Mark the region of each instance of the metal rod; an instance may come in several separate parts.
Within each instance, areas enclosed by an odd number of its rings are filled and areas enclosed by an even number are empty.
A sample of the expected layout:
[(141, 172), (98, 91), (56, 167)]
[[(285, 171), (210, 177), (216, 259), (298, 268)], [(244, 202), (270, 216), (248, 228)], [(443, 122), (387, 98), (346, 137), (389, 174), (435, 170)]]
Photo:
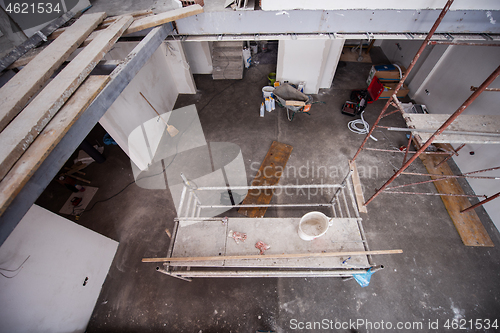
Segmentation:
[(242, 190), (265, 189), (272, 189), (295, 188), (342, 188), (342, 185), (338, 184), (318, 184), (296, 185), (291, 184), (289, 185), (270, 185), (248, 186), (241, 186), (207, 187), (199, 187), (194, 190), (199, 191), (205, 191), (226, 190)]
[(329, 257), (356, 256), (375, 255), (400, 254), (404, 251), (399, 249), (387, 250), (363, 251), (351, 251), (329, 252), (304, 253), (288, 254), (257, 255), (224, 256), (191, 257), (179, 257), (171, 258), (173, 257), (157, 258), (143, 258), (141, 262), (182, 262), (205, 261), (235, 260), (250, 259), (257, 259), (261, 260), (270, 259), (304, 258)]
[[(399, 108), (398, 110), (395, 110), (389, 113), (383, 115), (382, 118), (384, 118), (393, 114), (396, 113), (400, 112)], [(379, 127), (378, 125), (377, 127)]]
[(347, 269), (327, 270), (313, 270), (309, 269), (299, 270), (243, 270), (230, 271), (228, 270), (214, 271), (203, 270), (195, 271), (186, 271), (175, 273), (164, 273), (170, 276), (185, 279), (186, 277), (193, 278), (198, 277), (221, 278), (226, 278), (230, 277), (235, 278), (253, 278), (257, 277), (261, 278), (268, 277), (272, 277), (276, 278), (281, 277), (344, 277), (351, 278), (355, 274), (361, 274), (366, 273), (368, 269), (353, 269), (345, 267)]
[(204, 208), (228, 208), (226, 207), (233, 208), (243, 208), (262, 207), (260, 208), (269, 207), (329, 207), (331, 203), (313, 203), (309, 204), (265, 204), (259, 205), (257, 204), (253, 205), (249, 204), (229, 205), (200, 205), (199, 207), (203, 209)]
[(408, 194), (421, 195), (440, 196), (445, 196), (464, 197), (487, 197), (484, 195), (476, 195), (456, 194), (448, 194), (438, 193), (418, 192), (408, 192), (392, 191), (388, 191), (384, 190), (383, 193), (400, 194)]
[(337, 217), (337, 214), (335, 208), (335, 203), (333, 202), (331, 202), (331, 205), (333, 217)]
[(476, 204), (469, 207), (465, 209), (460, 212), (461, 213), (467, 212), (476, 208), (496, 198), (500, 196), (500, 192), (499, 192), (494, 195), (484, 200), (479, 202)]
[(354, 213), (357, 218), (361, 218), (360, 217), (356, 201), (353, 193), (352, 186), (350, 179), (351, 178), (347, 179), (347, 186), (349, 193), (350, 198)]
[(450, 155), (445, 158), (439, 163), (436, 166), (435, 164), (435, 168), (437, 168), (442, 165), (442, 164), (446, 162), (455, 155), (459, 156), (458, 155), (458, 151), (459, 151), (467, 144), (463, 144), (458, 147), (458, 148), (453, 151), (455, 152), (450, 153)]
[(351, 216), (350, 211), (348, 206), (347, 201), (345, 194), (345, 192), (346, 191), (342, 190), (342, 194), (345, 208), (346, 209), (347, 217), (350, 218), (351, 218)]
[(185, 208), (186, 214), (186, 216), (189, 216), (189, 210), (191, 206), (191, 202), (193, 201), (193, 192), (194, 191), (190, 190), (187, 203), (186, 206), (186, 210)]
[[(434, 24), (412, 60), (405, 73), (399, 82), (394, 91), (393, 95), (397, 95), (397, 93), (403, 85), (403, 84), (415, 65), (433, 35), (437, 29), (439, 25), (448, 11), (454, 0), (448, 0)], [(379, 122), (391, 103), (391, 99), (389, 98), (386, 103), (375, 122), (371, 127), (370, 130), (352, 159), (353, 163), (354, 162), (364, 146), (373, 132), (376, 126)]]
[[(485, 136), (500, 137), (500, 133), (483, 132), (461, 131), (446, 130), (439, 133), (441, 134), (458, 135), (464, 135)], [(423, 129), (407, 128), (389, 127), (386, 129), (390, 131), (405, 132), (413, 132), (430, 133), (434, 133), (438, 130), (432, 129)], [(377, 126), (380, 127), (382, 126)]]
[(390, 190), (398, 188), (402, 188), (403, 187), (419, 185), (427, 183), (435, 182), (443, 180), (446, 180), (446, 178), (442, 178), (438, 179), (434, 179), (418, 182), (413, 183), (405, 184), (389, 187), (386, 188), (386, 190)]
[(335, 200), (337, 203), (341, 219), (342, 218), (344, 217), (343, 214), (342, 208), (340, 202), (338, 192), (335, 196)]
[(429, 45), (455, 45), (474, 46), (500, 46), (500, 43), (483, 43), (465, 42), (439, 41), (431, 41), (430, 40)]
[(441, 126), (422, 146), (417, 153), (412, 156), (402, 167), (364, 204), (367, 205), (396, 178), (423, 152), (427, 149), (438, 135), (442, 133), (459, 115), (463, 113), (468, 106), (481, 94), (483, 90), (493, 82), (500, 74), (500, 66), (498, 66), (496, 70), (482, 83), (478, 90), (474, 92)]
[[(493, 91), (497, 92), (500, 91), (500, 88), (487, 88), (483, 91)], [(478, 88), (479, 87), (471, 86), (471, 91), (476, 91)], [(499, 45), (500, 47), (500, 44)]]
[(412, 141), (413, 137), (413, 133), (410, 133), (410, 134), (407, 146), (405, 152), (405, 153), (402, 164), (403, 164), (403, 166), (406, 161), (407, 157)]
[(471, 172), (463, 173), (461, 174), (463, 175), (467, 175), (479, 173), (490, 171), (496, 170), (500, 169), (500, 166), (496, 167), (485, 169), (480, 170)]
[(401, 174), (408, 175), (427, 176), (432, 176), (439, 177), (443, 179), (450, 178), (463, 178), (482, 179), (487, 179), (496, 180), (500, 179), (500, 177), (477, 176), (459, 175), (444, 175), (436, 174), (416, 173), (408, 172), (404, 172)]
[[(404, 151), (396, 150), (382, 149), (365, 147), (363, 150), (376, 151), (386, 152), (397, 153), (405, 153)], [(449, 152), (422, 152), (422, 154), (437, 155), (449, 155)], [(408, 151), (409, 154), (413, 154), (418, 152), (417, 151)]]
[(184, 185), (182, 190), (180, 199), (178, 209), (177, 215), (180, 216), (182, 216), (181, 213), (184, 203), (185, 197), (187, 190), (187, 189), (186, 185)]

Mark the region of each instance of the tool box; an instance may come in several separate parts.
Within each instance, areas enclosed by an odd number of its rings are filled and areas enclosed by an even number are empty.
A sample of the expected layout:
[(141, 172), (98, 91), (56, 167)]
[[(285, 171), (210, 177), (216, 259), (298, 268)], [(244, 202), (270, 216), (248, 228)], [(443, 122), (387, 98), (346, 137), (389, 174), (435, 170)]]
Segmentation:
[(366, 90), (352, 90), (350, 97), (350, 101), (346, 101), (342, 108), (342, 113), (347, 115), (354, 116), (360, 114), (366, 108), (367, 104), (370, 104), (379, 99), (380, 96), (384, 90), (384, 86), (377, 77), (374, 77), (372, 81)]

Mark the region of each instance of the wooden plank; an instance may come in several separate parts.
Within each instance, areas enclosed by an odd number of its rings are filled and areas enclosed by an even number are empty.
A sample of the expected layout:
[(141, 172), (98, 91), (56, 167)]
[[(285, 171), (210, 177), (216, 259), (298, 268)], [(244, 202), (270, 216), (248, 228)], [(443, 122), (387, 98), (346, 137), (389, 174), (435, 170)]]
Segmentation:
[[(4, 213), (8, 206), (55, 147), (67, 133), (69, 129), (77, 120), (104, 87), (109, 80), (109, 76), (90, 76), (65, 104), (63, 108), (59, 111), (44, 129), (37, 138), (0, 183), (0, 215)], [(68, 174), (76, 172), (78, 168), (66, 173)]]
[(25, 67), (3, 86), (0, 90), (0, 104), (2, 107), (0, 110), (0, 130), (4, 129), (15, 116), (19, 113), (29, 100), (47, 81), (55, 71), (85, 39), (104, 18), (106, 13), (85, 14), (79, 19), (58, 39), (52, 43)]
[[(116, 21), (118, 19), (124, 16), (128, 15), (134, 17), (134, 19), (143, 18), (141, 17), (152, 15), (154, 11), (150, 10), (144, 10), (140, 11), (129, 13), (123, 15), (113, 16), (108, 17), (102, 21), (102, 23), (97, 26), (95, 30), (102, 30), (106, 28), (112, 23)], [(69, 27), (64, 27), (56, 30), (51, 34), (48, 37), (48, 39), (55, 39), (60, 36), (63, 32), (67, 30)]]
[(3, 144), (0, 148), (0, 178), (4, 177), (10, 169), (54, 115), (90, 73), (95, 66), (111, 48), (124, 31), (134, 19), (130, 16), (119, 19), (99, 36), (64, 68), (23, 111), (20, 115), (13, 120), (0, 134), (0, 140)]
[(129, 54), (124, 60), (125, 61), (111, 73), (109, 82), (88, 108), (69, 130), (59, 143), (8, 207), (4, 214), (0, 215), (0, 246), (5, 241), (50, 182), (56, 175), (84, 139), (107, 110), (114, 102), (144, 65), (172, 31), (170, 26), (165, 25), (153, 29)]
[(363, 213), (367, 213), (367, 209), (365, 204), (365, 200), (363, 195), (362, 186), (360, 181), (359, 174), (357, 168), (356, 162), (350, 160), (349, 163), (350, 170), (352, 170), (352, 179), (358, 210), (358, 211)]
[(36, 33), (27, 40), (21, 44), (16, 47), (0, 60), (0, 71), (1, 71), (8, 67), (16, 61), (23, 55), (32, 49), (36, 47), (41, 44), (44, 40), (43, 36), (48, 36), (55, 30), (75, 16), (74, 12), (68, 11), (60, 17), (50, 23), (46, 26), (40, 30), (41, 35)]
[[(203, 12), (203, 8), (197, 4), (190, 6), (170, 11), (156, 15), (153, 15), (142, 18), (140, 18), (132, 23), (128, 29), (124, 33), (124, 35), (147, 29), (156, 26), (160, 25), (185, 17), (198, 14)], [(95, 38), (102, 32), (97, 30), (90, 34), (88, 38), (83, 42), (82, 46), (86, 46)], [(201, 12), (198, 7), (201, 7)], [(190, 7), (190, 10), (185, 10)], [(191, 7), (197, 7), (192, 9)]]
[(157, 26), (180, 19), (194, 15), (199, 14), (204, 12), (203, 7), (197, 4), (181, 8), (150, 16), (136, 20), (125, 32), (124, 35), (130, 34), (139, 31), (143, 30)]
[(404, 251), (400, 249), (395, 250), (384, 250), (362, 251), (352, 251), (330, 252), (307, 253), (287, 254), (263, 255), (252, 255), (230, 256), (219, 256), (197, 257), (186, 257), (164, 258), (143, 258), (141, 262), (169, 262), (184, 261), (188, 262), (193, 261), (209, 261), (232, 260), (239, 260), (258, 259), (262, 260), (267, 259), (284, 259), (288, 258), (291, 259), (302, 258), (325, 257), (361, 256), (372, 255), (400, 254)]
[(46, 46), (41, 46), (37, 48), (33, 49), (29, 51), (14, 62), (6, 69), (11, 69), (20, 67), (25, 66), (46, 48), (48, 47), (48, 45)]
[[(494, 245), (486, 230), (482, 224), (476, 212), (472, 210), (464, 213), (459, 213), (464, 209), (469, 207), (470, 203), (468, 199), (463, 197), (440, 196), (465, 246), (478, 246), (493, 247)], [(444, 158), (431, 155), (423, 154), (419, 156), (430, 174), (454, 175), (446, 161), (437, 168), (435, 166)], [(434, 182), (435, 186), (439, 193), (465, 194), (457, 180), (453, 178)], [(439, 177), (432, 177), (433, 180)]]
[(288, 106), (304, 106), (307, 104), (303, 101), (298, 101), (290, 100), (286, 100), (286, 101), (285, 105)]
[[(252, 186), (277, 185), (281, 177), (283, 171), (294, 147), (275, 141), (274, 140), (261, 165), (257, 174), (252, 182)], [(259, 190), (250, 190), (247, 195), (242, 204), (246, 205), (253, 204), (269, 204), (273, 196), (273, 190)], [(267, 207), (257, 207), (255, 208), (240, 208), (238, 212), (249, 217), (263, 217), (267, 211)]]

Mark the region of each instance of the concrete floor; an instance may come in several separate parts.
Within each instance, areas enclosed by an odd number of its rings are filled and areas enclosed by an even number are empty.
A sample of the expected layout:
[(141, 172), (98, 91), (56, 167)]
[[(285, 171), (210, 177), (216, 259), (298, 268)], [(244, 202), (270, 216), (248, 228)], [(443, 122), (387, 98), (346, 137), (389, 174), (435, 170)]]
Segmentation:
[[(406, 330), (415, 332), (444, 331), (447, 320), (467, 320), (465, 328), (479, 320), (496, 320), (500, 311), (500, 283), (500, 235), (482, 208), (477, 211), (496, 247), (492, 248), (465, 247), (439, 197), (381, 195), (368, 206), (368, 214), (362, 214), (367, 238), (371, 249), (403, 249), (403, 254), (373, 257), (376, 263), (385, 265), (385, 269), (374, 274), (369, 287), (361, 288), (354, 280), (344, 281), (338, 278), (271, 278), (195, 279), (189, 283), (156, 272), (156, 264), (141, 263), (141, 257), (165, 256), (169, 243), (165, 228), (172, 230), (175, 211), (169, 191), (143, 189), (134, 185), (129, 158), (116, 146), (105, 146), (106, 163), (89, 165), (86, 176), (99, 190), (93, 202), (108, 198), (132, 183), (122, 192), (108, 201), (97, 203), (91, 210), (84, 213), (78, 223), (120, 242), (119, 248), (88, 326), (87, 332), (252, 332), (269, 329), (276, 332), (307, 331), (298, 329), (299, 322), (333, 322), (333, 332), (385, 332), (389, 322), (395, 327), (399, 323), (422, 329)], [(313, 98), (326, 104), (313, 104), (311, 115), (301, 114), (289, 123), (283, 109), (278, 109), (260, 118), (258, 114), (261, 100), (261, 89), (267, 82), (267, 73), (274, 70), (273, 65), (257, 65), (246, 71), (242, 81), (213, 81), (209, 75), (195, 75), (198, 94), (178, 96), (176, 108), (195, 103), (207, 142), (232, 142), (242, 149), (249, 183), (257, 173), (251, 167), (252, 162), (261, 163), (273, 139), (294, 146), (288, 165), (308, 170), (306, 177), (284, 176), (280, 183), (339, 183), (347, 171), (347, 162), (354, 154), (364, 137), (347, 131), (347, 122), (354, 119), (340, 113), (341, 106), (349, 97), (351, 89), (362, 88), (371, 64), (346, 63), (338, 69), (331, 89), (322, 90)], [(389, 153), (376, 154), (364, 151), (357, 160), (366, 198), (393, 173), (393, 169), (401, 165), (402, 156)], [(37, 203), (56, 212), (70, 193), (58, 184), (51, 184)], [(370, 141), (369, 146), (383, 148), (398, 147), (406, 143), (405, 134), (375, 132), (378, 142)], [(385, 102), (377, 101), (366, 108), (365, 118), (372, 123)], [(302, 216), (303, 210), (270, 210), (265, 216)], [(405, 126), (400, 116), (394, 115), (383, 121), (390, 126)], [(102, 140), (103, 130), (98, 125), (88, 138), (92, 142)], [(307, 202), (307, 196), (273, 198), (274, 201)], [(418, 159), (411, 167), (410, 171), (425, 172), (424, 167)], [(370, 321), (374, 327), (347, 325), (358, 320)], [(325, 165), (332, 172), (318, 176), (312, 172)], [(422, 191), (435, 191), (433, 184), (419, 186)], [(429, 323), (436, 324), (438, 329), (429, 329)], [(335, 330), (335, 323), (344, 327)], [(237, 216), (232, 210), (226, 215)]]

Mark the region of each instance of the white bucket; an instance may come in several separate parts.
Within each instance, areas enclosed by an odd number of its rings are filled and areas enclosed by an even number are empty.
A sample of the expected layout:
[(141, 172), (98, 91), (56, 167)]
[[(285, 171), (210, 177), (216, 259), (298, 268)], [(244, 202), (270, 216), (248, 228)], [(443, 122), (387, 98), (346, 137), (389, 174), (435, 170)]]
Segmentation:
[(333, 219), (330, 220), (326, 215), (320, 212), (313, 211), (306, 214), (302, 217), (299, 223), (298, 232), (299, 237), (304, 240), (308, 241), (313, 240), (324, 235), (327, 231), (329, 227), (333, 224)]
[(268, 97), (272, 97), (271, 96), (275, 88), (271, 86), (266, 86), (262, 88), (263, 97), (264, 99)]

